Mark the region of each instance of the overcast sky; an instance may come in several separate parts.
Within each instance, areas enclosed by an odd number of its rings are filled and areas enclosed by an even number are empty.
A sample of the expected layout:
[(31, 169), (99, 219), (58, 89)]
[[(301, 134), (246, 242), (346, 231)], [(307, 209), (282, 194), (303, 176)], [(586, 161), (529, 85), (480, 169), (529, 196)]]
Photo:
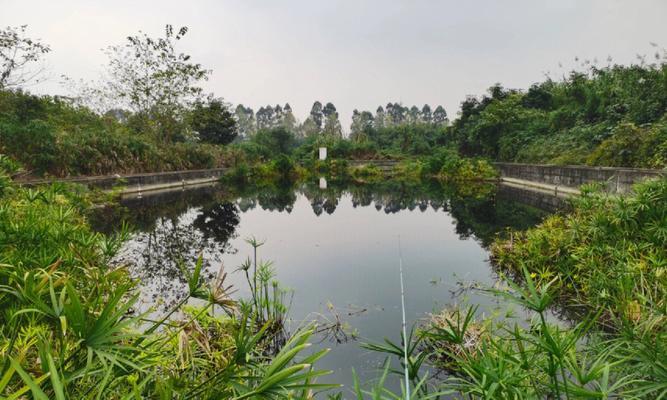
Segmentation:
[(165, 24), (190, 27), (179, 48), (213, 71), (206, 88), (234, 104), (242, 103), (256, 109), (263, 105), (289, 102), (300, 120), (306, 116), (314, 100), (335, 103), (346, 131), (353, 108), (373, 110), (389, 102), (401, 102), (406, 105), (443, 104), (451, 117), (455, 116), (464, 97), (469, 94), (480, 94), (497, 81), (511, 88), (525, 88), (549, 74), (557, 78), (576, 65), (574, 58), (597, 60), (604, 65), (609, 55), (618, 63), (631, 63), (637, 54), (651, 54), (650, 41), (667, 48), (667, 1), (663, 0), (443, 1), (365, 1), (361, 0), (339, 1), (252, 1), (194, 0), (184, 1), (0, 0), (0, 26), (28, 24), (30, 34), (53, 46), (47, 61), (52, 79), (31, 90), (44, 93), (66, 93), (57, 79), (62, 73), (74, 78), (92, 79), (97, 77), (106, 59), (100, 50), (108, 45), (122, 43), (127, 35), (139, 30), (161, 36)]

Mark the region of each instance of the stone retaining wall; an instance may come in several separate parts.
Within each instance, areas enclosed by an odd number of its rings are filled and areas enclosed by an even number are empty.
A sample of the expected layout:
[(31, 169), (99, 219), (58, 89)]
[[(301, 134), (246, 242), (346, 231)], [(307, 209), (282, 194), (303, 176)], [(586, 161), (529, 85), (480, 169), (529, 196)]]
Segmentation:
[(23, 182), (18, 183), (32, 186), (56, 181), (61, 182), (77, 183), (105, 190), (111, 189), (115, 186), (123, 186), (129, 191), (135, 191), (139, 188), (152, 188), (157, 189), (163, 187), (172, 186), (176, 183), (190, 184), (190, 182), (199, 183), (206, 180), (215, 180), (222, 176), (226, 170), (225, 168), (219, 168), (215, 169), (175, 171), (166, 172), (103, 176), (64, 178), (49, 180), (43, 180)]
[(658, 178), (667, 174), (665, 170), (640, 169), (605, 167), (569, 166), (509, 163), (495, 162), (495, 167), (499, 170), (501, 177), (505, 177), (566, 187), (577, 188), (584, 184), (597, 183), (603, 183), (609, 192), (622, 193), (629, 191), (633, 184), (648, 179)]

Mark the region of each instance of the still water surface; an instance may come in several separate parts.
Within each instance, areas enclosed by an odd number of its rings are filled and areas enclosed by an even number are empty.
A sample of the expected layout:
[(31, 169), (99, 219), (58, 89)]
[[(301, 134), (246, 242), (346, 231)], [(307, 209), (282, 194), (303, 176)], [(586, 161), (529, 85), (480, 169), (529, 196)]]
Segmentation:
[[(138, 229), (116, 259), (118, 264), (129, 264), (134, 275), (141, 279), (141, 307), (165, 310), (182, 296), (185, 282), (175, 261), (181, 253), (191, 260), (202, 250), (210, 277), (223, 264), (240, 297), (249, 297), (244, 275), (235, 269), (253, 252), (244, 239), (253, 236), (266, 241), (259, 249), (259, 258), (273, 261), (280, 284), (292, 290), (288, 329), (293, 330), (313, 319), (323, 323), (341, 320), (345, 330), (318, 335), (316, 348), (329, 347), (333, 349), (320, 363), (318, 367), (335, 371), (326, 381), (352, 385), (352, 367), (365, 379), (376, 377), (384, 356), (370, 353), (359, 346), (360, 342), (377, 342), (386, 337), (399, 342), (401, 325), (398, 236), (402, 247), (408, 324), (415, 324), (444, 307), (465, 302), (481, 305), (482, 313), (508, 307), (493, 299), (460, 289), (470, 283), (493, 285), (497, 276), (488, 260), (487, 244), (508, 228), (524, 229), (539, 222), (547, 213), (525, 203), (538, 201), (495, 186), (459, 189), (437, 185), (410, 185), (386, 183), (381, 185), (320, 189), (314, 185), (259, 188), (232, 190), (214, 187), (125, 200), (120, 214)], [(99, 230), (116, 230), (121, 219), (118, 211), (99, 215), (97, 221)]]

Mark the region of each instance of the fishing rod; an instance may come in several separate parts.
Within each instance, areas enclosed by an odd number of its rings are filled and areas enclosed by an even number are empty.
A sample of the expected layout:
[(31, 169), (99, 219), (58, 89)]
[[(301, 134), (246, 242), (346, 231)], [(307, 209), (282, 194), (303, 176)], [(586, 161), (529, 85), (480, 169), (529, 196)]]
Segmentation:
[(402, 323), (403, 342), (404, 362), (404, 372), (406, 395), (406, 400), (410, 400), (410, 389), (408, 367), (409, 360), (408, 357), (408, 345), (407, 341), (408, 339), (406, 329), (405, 295), (403, 273), (403, 261), (401, 245), (401, 239), (399, 234), (398, 239), (399, 261), (399, 273), (400, 277), (401, 297)]

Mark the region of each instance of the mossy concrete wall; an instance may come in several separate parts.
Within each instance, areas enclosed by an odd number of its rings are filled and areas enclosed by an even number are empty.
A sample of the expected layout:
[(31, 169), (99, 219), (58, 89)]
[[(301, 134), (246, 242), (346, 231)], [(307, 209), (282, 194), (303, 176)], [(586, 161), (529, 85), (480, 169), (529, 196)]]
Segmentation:
[(648, 179), (653, 179), (665, 176), (667, 171), (663, 170), (641, 169), (607, 167), (565, 166), (530, 164), (507, 163), (498, 162), (494, 164), (501, 174), (501, 178), (505, 177), (571, 188), (577, 188), (584, 184), (599, 183), (603, 184), (608, 192), (623, 193), (629, 191), (633, 184)]
[(87, 177), (63, 178), (51, 180), (46, 179), (42, 180), (25, 182), (22, 184), (31, 185), (36, 185), (48, 183), (55, 181), (73, 183), (77, 183), (104, 190), (109, 190), (115, 187), (123, 187), (123, 192), (128, 193), (162, 189), (181, 185), (183, 186), (194, 185), (218, 180), (226, 171), (225, 167), (216, 169), (173, 171), (167, 172), (149, 173)]

